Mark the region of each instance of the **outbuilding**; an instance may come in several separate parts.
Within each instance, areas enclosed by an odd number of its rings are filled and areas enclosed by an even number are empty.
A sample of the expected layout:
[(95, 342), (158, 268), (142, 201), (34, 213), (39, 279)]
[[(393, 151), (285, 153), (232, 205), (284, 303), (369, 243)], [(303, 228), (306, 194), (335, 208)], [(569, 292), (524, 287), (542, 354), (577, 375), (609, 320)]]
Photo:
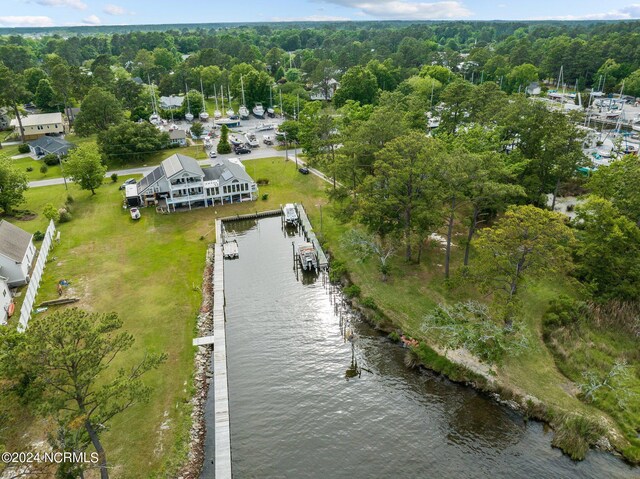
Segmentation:
[(6, 278), (6, 282), (10, 287), (23, 285), (29, 282), (29, 276), (33, 262), (36, 256), (36, 249), (33, 242), (33, 235), (12, 224), (5, 220), (0, 220), (0, 276)]

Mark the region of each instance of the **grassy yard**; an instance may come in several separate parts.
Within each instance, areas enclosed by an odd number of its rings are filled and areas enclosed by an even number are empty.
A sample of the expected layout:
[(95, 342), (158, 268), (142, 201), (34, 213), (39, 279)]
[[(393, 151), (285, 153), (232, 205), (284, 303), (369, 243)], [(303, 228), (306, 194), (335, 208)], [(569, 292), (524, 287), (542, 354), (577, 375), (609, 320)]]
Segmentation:
[[(191, 344), (195, 329), (195, 320), (201, 299), (199, 289), (207, 243), (213, 240), (214, 217), (278, 208), (282, 203), (298, 201), (312, 206), (324, 201), (324, 185), (312, 175), (299, 175), (294, 164), (278, 159), (249, 160), (246, 170), (255, 177), (268, 178), (271, 182), (259, 191), (268, 194), (268, 200), (202, 209), (162, 216), (151, 209), (142, 209), (142, 219), (134, 222), (121, 206), (121, 194), (116, 185), (106, 183), (94, 196), (71, 185), (73, 221), (60, 225), (61, 241), (51, 252), (37, 302), (57, 297), (56, 283), (64, 278), (71, 283), (65, 295), (80, 298), (79, 307), (98, 312), (115, 311), (124, 319), (124, 326), (136, 339), (134, 347), (120, 358), (116, 366), (127, 366), (142, 358), (145, 350), (167, 352), (169, 360), (160, 370), (150, 373), (146, 381), (155, 387), (149, 405), (138, 405), (115, 419), (105, 438), (107, 454), (115, 468), (113, 476), (122, 478), (171, 477), (175, 466), (186, 457), (185, 442), (189, 425), (189, 408), (187, 402), (192, 394), (193, 348)], [(4, 443), (19, 451), (24, 442), (42, 438), (46, 426), (24, 410), (19, 412), (20, 422), (14, 420)], [(68, 195), (63, 186), (28, 189), (26, 208), (39, 213), (47, 202), (63, 205)], [(44, 230), (48, 221), (40, 213), (34, 220), (17, 223), (25, 230)]]

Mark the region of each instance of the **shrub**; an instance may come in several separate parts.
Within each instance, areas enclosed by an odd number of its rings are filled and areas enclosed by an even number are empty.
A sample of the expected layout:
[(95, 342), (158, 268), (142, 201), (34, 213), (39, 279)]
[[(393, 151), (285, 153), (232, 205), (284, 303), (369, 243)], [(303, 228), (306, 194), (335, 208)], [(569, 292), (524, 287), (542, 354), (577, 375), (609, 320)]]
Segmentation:
[(62, 211), (54, 207), (52, 203), (47, 203), (44, 207), (43, 211), (43, 215), (48, 219), (57, 222), (60, 220), (60, 211)]
[(543, 316), (543, 336), (548, 339), (553, 330), (563, 327), (572, 326), (582, 321), (588, 315), (588, 307), (586, 303), (574, 299), (566, 295), (562, 295), (557, 298), (550, 301), (549, 307)]
[(36, 241), (41, 241), (44, 239), (45, 235), (41, 231), (37, 230), (33, 235), (33, 239)]
[(377, 306), (375, 302), (370, 296), (362, 298), (360, 302), (362, 306), (373, 310), (377, 310)]
[(567, 454), (574, 460), (583, 460), (591, 445), (594, 445), (605, 433), (604, 428), (595, 421), (582, 416), (564, 416), (556, 426), (556, 430), (552, 443), (553, 446), (557, 447)]
[(42, 164), (40, 167), (40, 171), (42, 174), (46, 174), (48, 171), (48, 166), (46, 164)]
[(72, 216), (70, 212), (66, 209), (62, 208), (60, 211), (59, 223), (64, 223), (68, 222), (72, 220)]
[(31, 172), (33, 171), (33, 167), (27, 167), (26, 170), (27, 172)]
[(262, 195), (261, 199), (264, 201), (266, 201), (268, 199), (269, 195), (270, 194), (266, 193)]
[(30, 148), (28, 144), (20, 144), (18, 147), (18, 151), (22, 154), (27, 153), (30, 151)]
[(265, 178), (260, 178), (256, 180), (256, 184), (260, 186), (265, 186), (269, 184), (269, 179)]
[(394, 342), (398, 342), (400, 341), (400, 337), (398, 333), (396, 331), (392, 331), (388, 336), (389, 339)]
[(118, 174), (114, 172), (115, 173), (112, 173), (110, 177), (112, 182), (112, 183), (116, 183), (118, 179)]
[(352, 284), (352, 285), (345, 287), (343, 291), (345, 295), (349, 298), (352, 298), (360, 296), (361, 292), (361, 288), (359, 286), (355, 285)]
[(67, 195), (66, 203), (69, 204), (74, 202), (74, 198), (70, 195)]
[(48, 166), (54, 166), (59, 164), (60, 160), (58, 156), (52, 154), (48, 154), (42, 158), (42, 161)]
[(344, 263), (338, 260), (333, 260), (330, 265), (329, 274), (329, 278), (332, 283), (336, 283), (340, 282), (341, 278), (347, 273), (347, 269)]

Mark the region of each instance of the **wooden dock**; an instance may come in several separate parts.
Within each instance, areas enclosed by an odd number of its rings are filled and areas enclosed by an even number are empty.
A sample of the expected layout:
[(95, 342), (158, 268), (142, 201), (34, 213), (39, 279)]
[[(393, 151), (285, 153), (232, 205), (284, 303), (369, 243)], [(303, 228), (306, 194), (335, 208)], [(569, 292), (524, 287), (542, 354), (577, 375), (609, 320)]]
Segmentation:
[(318, 259), (318, 266), (320, 270), (324, 270), (328, 269), (328, 260), (313, 230), (312, 226), (304, 208), (301, 204), (295, 204), (300, 220), (300, 224), (303, 230), (305, 237), (308, 242), (312, 243), (316, 251)]
[(225, 217), (219, 220), (223, 222), (244, 221), (242, 220), (257, 219), (267, 217), (280, 216), (282, 213), (282, 211), (278, 209), (279, 210), (269, 210), (265, 211), (233, 216)]

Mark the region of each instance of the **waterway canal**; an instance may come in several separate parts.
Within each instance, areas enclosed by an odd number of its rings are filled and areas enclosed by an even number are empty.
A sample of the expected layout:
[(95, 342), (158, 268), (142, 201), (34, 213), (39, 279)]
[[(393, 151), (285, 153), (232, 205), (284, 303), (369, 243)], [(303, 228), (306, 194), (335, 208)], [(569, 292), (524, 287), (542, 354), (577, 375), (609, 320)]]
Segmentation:
[[(297, 278), (292, 268), (292, 242), (300, 238), (283, 232), (279, 217), (250, 222), (227, 224), (227, 231), (236, 231), (241, 258), (225, 262), (225, 282), (233, 476), (237, 479), (254, 478), (499, 478), (638, 478), (638, 472), (610, 454), (592, 451), (584, 462), (575, 463), (550, 446), (552, 435), (539, 423), (525, 422), (521, 416), (468, 387), (455, 384), (435, 374), (407, 369), (404, 365), (405, 351), (354, 318), (351, 327), (357, 336), (354, 347), (344, 339), (342, 326), (349, 317), (336, 311), (336, 298), (320, 280)], [(203, 477), (213, 478), (211, 459), (214, 453), (209, 439)], [(355, 359), (360, 375), (353, 377)], [(207, 428), (212, 432), (210, 413)]]

